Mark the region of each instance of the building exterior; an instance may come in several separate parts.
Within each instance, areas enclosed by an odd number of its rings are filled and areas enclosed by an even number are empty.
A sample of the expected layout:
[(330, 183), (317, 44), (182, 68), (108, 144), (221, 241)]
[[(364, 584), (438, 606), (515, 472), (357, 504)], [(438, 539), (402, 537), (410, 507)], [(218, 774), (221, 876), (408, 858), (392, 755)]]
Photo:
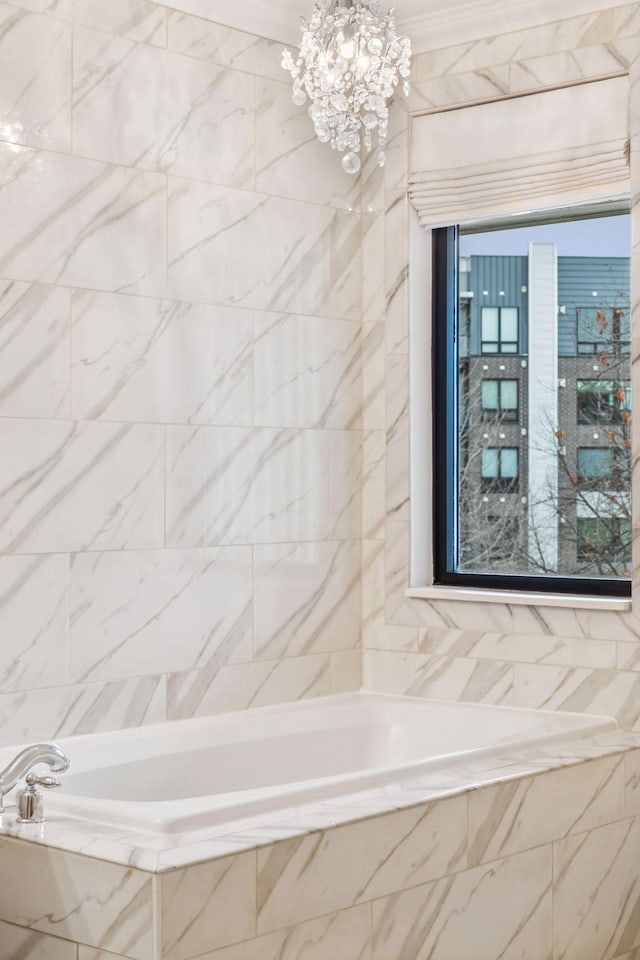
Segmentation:
[(470, 256), (460, 262), (459, 377), (460, 570), (491, 572), (610, 576), (630, 576), (630, 259), (558, 257), (554, 243), (529, 243), (528, 256)]

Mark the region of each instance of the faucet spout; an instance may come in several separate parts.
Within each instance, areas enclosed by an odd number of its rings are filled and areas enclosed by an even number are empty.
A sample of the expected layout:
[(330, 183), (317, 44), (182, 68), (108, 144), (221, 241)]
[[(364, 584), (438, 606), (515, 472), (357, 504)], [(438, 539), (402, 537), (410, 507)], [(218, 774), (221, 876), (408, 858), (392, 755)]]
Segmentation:
[(26, 748), (17, 755), (0, 774), (0, 814), (3, 810), (3, 799), (30, 770), (39, 763), (46, 763), (54, 773), (61, 773), (67, 770), (71, 761), (56, 743), (45, 743), (43, 744), (36, 744)]

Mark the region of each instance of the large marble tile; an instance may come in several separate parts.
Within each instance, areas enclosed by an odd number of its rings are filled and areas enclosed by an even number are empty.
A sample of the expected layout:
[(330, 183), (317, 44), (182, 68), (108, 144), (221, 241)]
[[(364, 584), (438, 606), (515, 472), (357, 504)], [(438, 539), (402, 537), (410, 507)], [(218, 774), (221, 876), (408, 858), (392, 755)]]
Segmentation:
[(121, 164), (136, 166), (232, 186), (252, 188), (254, 183), (254, 128), (255, 90), (254, 79), (249, 75), (146, 45), (88, 30), (76, 29), (74, 36), (74, 96), (73, 119), (74, 150), (82, 155)]
[[(77, 946), (72, 942), (55, 938), (6, 923), (0, 921), (0, 960), (77, 960)], [(83, 960), (90, 960), (87, 956)]]
[(359, 429), (361, 422), (361, 344), (359, 323), (345, 321), (261, 313), (254, 316), (254, 423), (258, 426), (335, 428), (340, 429)]
[(408, 356), (394, 355), (387, 358), (386, 392), (386, 442), (385, 465), (386, 514), (389, 521), (399, 521), (408, 522), (410, 518), (410, 453), (409, 430), (409, 367)]
[(251, 314), (244, 310), (77, 290), (72, 297), (73, 332), (72, 345), (72, 373), (73, 415), (80, 419), (102, 419), (139, 422), (248, 424), (252, 422)]
[(640, 729), (640, 673), (622, 671), (521, 664), (514, 664), (514, 702), (516, 706), (589, 713), (616, 717), (621, 727), (627, 730)]
[(69, 416), (70, 291), (55, 287), (0, 279), (0, 411), (0, 417), (63, 418)]
[(247, 939), (255, 935), (256, 889), (255, 853), (251, 852), (165, 874), (161, 879), (162, 913), (162, 960), (187, 960), (219, 947)]
[(281, 80), (285, 76), (281, 63), (283, 45), (253, 34), (243, 32), (181, 11), (174, 10), (169, 12), (167, 28), (167, 44), (169, 48), (186, 55), (257, 75)]
[(124, 681), (63, 686), (0, 694), (0, 743), (4, 746), (29, 741), (135, 727), (147, 724), (159, 723), (167, 719), (165, 678), (149, 676)]
[(365, 211), (362, 218), (362, 246), (363, 252), (362, 275), (362, 319), (364, 324), (380, 324), (385, 322), (385, 217), (383, 213)]
[(111, 0), (107, 3), (102, 0), (11, 0), (14, 6), (40, 13), (45, 13), (108, 33), (125, 36), (136, 41), (164, 46), (166, 41), (166, 27), (167, 11), (161, 6), (151, 0)]
[(514, 634), (487, 633), (471, 630), (458, 630), (445, 627), (433, 627), (420, 632), (419, 651), (433, 655), (457, 656), (527, 663), (589, 667), (607, 669), (616, 667), (616, 642), (612, 640), (595, 640), (583, 637), (576, 638), (552, 635), (538, 636)]
[(363, 391), (362, 410), (363, 426), (364, 430), (385, 430), (386, 421), (385, 382), (386, 369), (385, 338), (385, 330), (384, 323), (364, 323), (362, 330), (363, 371), (362, 375)]
[(552, 878), (551, 847), (547, 846), (508, 858), (390, 896), (373, 904), (372, 960), (495, 960), (552, 960), (552, 913), (551, 890)]
[(127, 960), (127, 958), (110, 953), (97, 948), (89, 947), (79, 944), (77, 948), (78, 950), (78, 955), (77, 960)]
[(68, 559), (65, 555), (0, 558), (0, 635), (4, 638), (0, 646), (0, 692), (13, 692), (66, 683), (68, 677)]
[(353, 650), (333, 652), (330, 657), (331, 683), (331, 694), (337, 694), (363, 690), (363, 675), (362, 654), (361, 647)]
[(638, 871), (640, 852), (640, 819), (633, 817), (554, 843), (554, 930), (555, 956), (567, 960), (605, 960), (640, 946), (640, 926), (637, 919), (640, 908), (640, 878)]
[(369, 906), (361, 905), (287, 928), (205, 955), (198, 960), (329, 960), (369, 960), (370, 938)]
[(253, 644), (254, 658), (275, 659), (280, 657), (355, 648), (359, 645), (361, 603), (360, 580), (360, 547), (358, 541), (267, 545), (254, 547), (253, 589), (254, 617)]
[(324, 540), (329, 535), (337, 506), (333, 512), (329, 500), (329, 435), (324, 431), (227, 428), (175, 428), (167, 431), (167, 544), (173, 546), (192, 546), (202, 544), (256, 543)]
[[(372, 430), (366, 432), (363, 437), (363, 475), (362, 482), (363, 538), (372, 539), (384, 539), (386, 513), (385, 490), (385, 434), (383, 430)], [(384, 587), (381, 594), (384, 595)]]
[(65, 423), (61, 421), (5, 420), (0, 423), (0, 444), (3, 454), (0, 464), (0, 550), (12, 553), (35, 553), (152, 547), (162, 545), (164, 440), (162, 427), (97, 423)]
[(151, 876), (136, 870), (4, 837), (0, 839), (0, 853), (6, 875), (11, 877), (11, 882), (0, 885), (0, 918), (44, 933), (53, 934), (127, 955), (135, 960), (152, 960), (152, 907)]
[(386, 192), (385, 243), (385, 301), (386, 349), (388, 354), (409, 354), (409, 294), (408, 287), (409, 265), (409, 211), (406, 191), (394, 190)]
[(70, 577), (70, 670), (72, 682), (91, 680), (112, 680), (200, 668), (217, 668), (229, 662), (248, 660), (251, 655), (251, 550), (247, 546), (216, 549), (134, 551), (81, 554), (72, 557)]
[(330, 145), (321, 143), (316, 137), (312, 122), (308, 115), (308, 105), (300, 107), (293, 104), (291, 82), (285, 82), (285, 72), (282, 71), (281, 83), (267, 78), (257, 82), (256, 142), (256, 189), (265, 193), (352, 210), (359, 206), (360, 180), (344, 172), (341, 166), (341, 155), (331, 150)]
[(463, 869), (466, 865), (466, 797), (458, 797), (389, 815), (383, 819), (375, 818), (280, 843), (258, 851), (258, 932), (263, 933), (358, 903), (367, 901)]
[(6, 278), (53, 283), (105, 290), (164, 295), (166, 282), (166, 182), (161, 175), (0, 142), (0, 218), (5, 226), (0, 239), (0, 275)]
[(34, 15), (3, 3), (0, 7), (0, 140), (68, 152), (71, 144), (71, 128), (69, 79), (71, 70), (71, 29), (67, 24), (51, 18)]
[(362, 586), (362, 644), (364, 649), (382, 647), (385, 630), (384, 599), (384, 541), (362, 539), (362, 568), (361, 572)]
[(469, 865), (484, 863), (550, 842), (570, 834), (579, 833), (624, 817), (624, 794), (625, 790), (624, 755), (601, 759), (528, 778), (515, 780), (473, 791), (469, 796)]
[(429, 698), (512, 705), (513, 695), (513, 666), (507, 663), (459, 658), (435, 657), (412, 652), (401, 652), (378, 650), (371, 650), (366, 653), (368, 682), (372, 684), (372, 689), (382, 692)]
[(362, 534), (362, 448), (363, 434), (357, 431), (333, 431), (328, 434), (328, 455), (329, 459), (328, 484), (329, 521), (328, 538), (338, 540), (360, 538)]
[(640, 750), (627, 751), (624, 758), (625, 780), (625, 811), (627, 816), (631, 816), (640, 815)]
[(360, 215), (321, 206), (173, 178), (169, 182), (169, 293), (172, 297), (340, 319), (360, 320)]
[(240, 710), (324, 696), (336, 691), (332, 689), (331, 657), (326, 654), (298, 657), (289, 657), (278, 660), (231, 664), (215, 669), (208, 668), (168, 675), (168, 720), (178, 720), (198, 716), (207, 716), (234, 710)]

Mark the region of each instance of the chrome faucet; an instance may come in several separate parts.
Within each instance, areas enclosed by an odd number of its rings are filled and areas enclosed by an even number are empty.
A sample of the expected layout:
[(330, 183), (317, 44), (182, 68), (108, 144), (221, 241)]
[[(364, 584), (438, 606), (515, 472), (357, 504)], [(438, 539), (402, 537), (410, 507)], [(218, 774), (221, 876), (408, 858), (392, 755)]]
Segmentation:
[(50, 777), (39, 778), (30, 773), (33, 767), (41, 763), (47, 764), (53, 773), (64, 773), (68, 768), (71, 762), (64, 752), (54, 742), (45, 744), (36, 744), (26, 748), (18, 754), (0, 774), (0, 814), (2, 814), (4, 797), (12, 790), (21, 779), (27, 777), (28, 789), (37, 795), (36, 786), (52, 787), (60, 785), (60, 781)]

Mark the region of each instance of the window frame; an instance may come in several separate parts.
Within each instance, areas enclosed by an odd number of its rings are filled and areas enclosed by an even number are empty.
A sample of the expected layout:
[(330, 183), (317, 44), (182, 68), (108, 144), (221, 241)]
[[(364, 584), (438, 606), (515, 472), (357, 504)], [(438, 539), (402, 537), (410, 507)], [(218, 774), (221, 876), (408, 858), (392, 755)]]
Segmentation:
[(434, 468), (432, 472), (433, 562), (433, 581), (435, 586), (442, 586), (526, 593), (631, 598), (631, 580), (608, 578), (497, 574), (458, 572), (458, 460), (457, 441), (459, 428), (458, 407), (458, 285), (459, 229), (456, 225), (434, 229), (432, 235), (432, 450)]

